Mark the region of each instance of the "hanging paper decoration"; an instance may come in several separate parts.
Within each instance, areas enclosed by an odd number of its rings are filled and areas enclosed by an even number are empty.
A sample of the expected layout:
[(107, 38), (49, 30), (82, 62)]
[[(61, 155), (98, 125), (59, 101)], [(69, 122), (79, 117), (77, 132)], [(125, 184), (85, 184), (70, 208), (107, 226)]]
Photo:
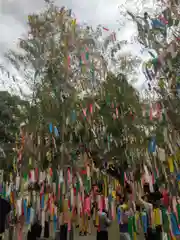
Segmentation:
[(49, 125), (49, 129), (50, 133), (53, 133), (53, 126), (51, 122)]
[(172, 212), (170, 215), (171, 224), (172, 230), (173, 235), (176, 236), (180, 236), (180, 232), (176, 217), (174, 213)]
[(168, 159), (169, 169), (172, 174), (174, 171), (174, 165), (172, 157), (169, 157)]
[(93, 104), (90, 104), (89, 106), (89, 110), (90, 114), (93, 114)]
[(103, 26), (103, 30), (108, 31), (109, 31), (109, 29), (104, 27)]
[(76, 120), (76, 111), (74, 109), (71, 114), (71, 117), (73, 124)]
[(83, 108), (82, 110), (85, 118), (87, 115), (87, 108)]
[(86, 61), (86, 57), (84, 51), (81, 55), (81, 64), (82, 64), (86, 65), (87, 64)]
[(90, 73), (91, 71), (92, 80), (94, 83), (95, 78), (94, 65), (93, 60), (91, 63), (91, 68)]
[(147, 213), (143, 212), (142, 211), (142, 215), (140, 216), (142, 216), (142, 220), (143, 228), (144, 233), (147, 233), (148, 225), (148, 220)]
[(160, 14), (159, 19), (163, 24), (167, 25), (168, 23), (168, 22), (162, 14), (161, 16)]
[(86, 50), (86, 54), (85, 52), (86, 58), (86, 60), (89, 61), (89, 53), (87, 48)]
[(151, 106), (150, 109), (150, 121), (154, 120), (153, 119), (153, 112), (151, 111), (153, 111)]
[(118, 108), (116, 108), (116, 118), (120, 117), (119, 116)]
[(59, 137), (59, 132), (56, 126), (54, 126), (54, 133), (56, 137)]
[(156, 141), (155, 137), (152, 137), (150, 141), (149, 140), (148, 150), (151, 154), (152, 153), (156, 151)]
[(69, 55), (67, 60), (68, 66), (69, 69), (71, 64), (71, 59)]
[[(40, 184), (40, 194), (37, 196), (27, 193), (28, 197), (24, 199), (24, 195), (16, 197), (16, 191), (12, 191), (12, 185), (5, 184), (0, 181), (0, 194), (8, 197), (12, 205), (16, 210), (17, 216), (24, 215), (27, 224), (33, 223), (34, 214), (40, 215), (43, 227), (45, 226), (46, 212), (51, 218), (52, 226), (54, 233), (57, 230), (59, 214), (57, 210), (57, 206), (63, 213), (63, 219), (59, 222), (68, 225), (68, 231), (72, 231), (72, 221), (73, 209), (77, 209), (78, 221), (79, 225), (80, 220), (85, 223), (84, 215), (87, 214), (89, 218), (92, 204), (89, 194), (91, 194), (93, 178), (91, 174), (91, 167), (89, 163), (85, 165), (86, 169), (80, 168), (75, 174), (69, 166), (62, 169), (53, 169), (53, 160), (57, 161), (55, 157), (57, 151), (55, 138), (52, 135), (50, 138), (54, 144), (46, 153), (47, 159), (51, 162), (45, 172), (39, 172), (39, 168), (33, 168), (32, 158), (29, 158), (29, 166), (30, 170), (28, 174), (22, 172), (21, 177), (18, 171), (17, 161), (13, 161), (13, 170), (18, 173), (15, 183), (17, 191), (24, 193), (24, 183)], [(101, 114), (97, 118), (102, 126), (98, 127), (95, 120), (94, 124), (93, 114), (102, 108), (98, 98), (96, 103), (94, 99), (86, 106), (81, 107), (79, 111), (77, 110), (70, 111), (70, 119), (74, 124), (78, 116), (82, 116), (93, 121), (89, 121), (88, 131), (93, 133), (95, 140), (94, 142), (98, 145), (98, 135), (102, 134), (101, 140), (107, 139), (103, 142), (105, 150), (111, 152), (111, 147), (114, 142), (113, 136), (109, 130), (106, 131)], [(104, 209), (108, 210), (114, 220), (116, 205), (116, 189), (118, 184), (117, 180), (111, 179), (106, 174), (102, 178), (100, 170), (97, 179), (103, 179), (103, 186), (102, 195), (97, 196), (100, 212)], [(131, 116), (133, 120), (136, 115), (135, 110), (130, 106), (126, 114), (123, 110), (124, 103), (119, 103), (123, 106), (120, 108), (116, 100), (114, 100), (111, 94), (105, 94), (106, 101), (105, 106), (109, 111), (108, 115), (113, 115), (116, 120), (111, 123), (116, 125), (121, 120), (121, 116), (127, 116), (127, 120)], [(144, 73), (148, 80), (153, 81), (157, 72), (163, 64), (166, 54), (158, 56), (152, 56), (153, 60), (144, 64)], [(92, 81), (96, 80), (95, 79), (96, 61), (91, 60), (88, 48), (84, 46), (79, 53), (79, 62), (81, 67), (87, 67), (90, 66), (90, 72), (92, 75)], [(81, 156), (90, 147), (86, 143), (80, 144), (85, 138), (81, 139), (77, 137), (79, 141), (70, 154), (74, 162), (77, 158), (77, 149)], [(144, 167), (150, 187), (150, 191), (153, 192), (153, 184), (157, 181), (160, 176), (160, 171), (154, 171), (158, 169), (152, 169), (151, 175)], [(148, 108), (147, 113), (152, 121), (155, 117), (154, 111), (158, 120), (161, 116), (161, 105), (157, 102), (155, 109), (149, 104), (144, 106)], [(135, 216), (130, 216), (128, 223), (128, 230), (132, 239), (136, 237), (137, 229), (137, 221)], [(130, 182), (130, 173), (123, 170), (119, 179), (122, 189), (125, 184)], [(155, 209), (153, 213), (155, 225), (162, 225), (161, 213), (161, 209)], [(154, 27), (161, 27), (169, 23), (162, 17), (152, 21)], [(148, 152), (153, 154), (156, 150), (156, 138), (152, 137), (148, 145)], [(50, 123), (49, 128), (50, 136), (53, 132), (57, 138), (60, 134), (56, 126)], [(148, 218), (147, 214), (142, 214), (142, 223), (145, 234), (147, 231), (147, 226)], [(175, 163), (172, 158), (168, 158), (170, 173), (174, 173)], [(107, 42), (116, 40), (116, 36), (114, 32), (108, 35)], [(174, 57), (176, 51), (175, 47), (171, 45), (171, 49), (168, 45), (168, 50)], [(65, 128), (65, 138), (67, 137), (68, 149), (72, 141), (66, 135), (68, 130)], [(73, 60), (70, 54), (67, 59), (69, 68)], [(77, 127), (73, 124), (73, 134), (78, 135)], [(173, 234), (178, 236), (178, 224), (175, 231), (173, 228)], [(121, 212), (118, 210), (118, 224), (121, 220)], [(105, 173), (108, 164), (104, 161), (103, 165)], [(70, 20), (75, 27), (76, 20)], [(68, 16), (73, 15), (69, 9)], [(66, 127), (71, 127), (68, 121)], [(87, 66), (88, 60), (92, 61)], [(21, 145), (24, 145), (24, 137)], [(106, 27), (102, 29), (109, 31)], [(97, 225), (99, 220), (97, 214)], [(76, 122), (81, 126), (80, 121)], [(122, 93), (122, 88), (118, 90)], [(127, 135), (121, 137), (127, 138)], [(174, 225), (174, 216), (172, 221)], [(90, 123), (93, 122), (93, 127)], [(176, 180), (179, 180), (178, 175)], [(77, 178), (76, 182), (73, 181)]]
[(165, 26), (165, 24), (161, 21), (157, 19), (153, 19), (152, 22), (152, 27), (155, 28), (164, 28)]
[(161, 107), (160, 103), (156, 103), (157, 113), (157, 119), (160, 119), (161, 115)]
[(116, 41), (116, 33), (114, 31), (111, 35), (111, 39), (113, 42)]

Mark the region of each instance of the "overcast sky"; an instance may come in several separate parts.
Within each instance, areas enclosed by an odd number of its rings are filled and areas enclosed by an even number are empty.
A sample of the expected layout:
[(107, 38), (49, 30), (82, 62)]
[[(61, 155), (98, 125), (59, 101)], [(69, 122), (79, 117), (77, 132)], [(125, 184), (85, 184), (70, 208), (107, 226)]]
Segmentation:
[[(125, 0), (86, 0), (57, 0), (56, 3), (60, 6), (66, 6), (72, 9), (78, 21), (82, 22), (86, 22), (94, 26), (98, 24), (101, 24), (111, 29), (116, 31), (120, 28), (118, 35), (122, 39), (126, 39), (135, 33), (135, 29), (133, 24), (127, 23), (122, 29), (117, 21), (120, 19), (120, 23), (122, 23), (122, 18), (120, 18), (118, 6), (121, 4), (124, 4), (126, 8), (130, 9), (133, 11), (142, 11), (142, 2), (143, 4), (143, 11), (147, 10), (153, 6), (144, 2), (142, 0), (138, 0), (134, 3), (133, 0), (129, 0), (130, 3), (125, 2)], [(12, 48), (17, 47), (17, 39), (26, 33), (27, 29), (26, 20), (29, 13), (41, 11), (45, 7), (44, 0), (0, 0), (0, 62), (4, 61), (3, 59), (3, 55), (8, 49)], [(134, 52), (135, 54), (139, 52), (139, 48), (129, 47), (130, 51)]]
[[(0, 0), (0, 37), (1, 51), (5, 51), (7, 48), (11, 47), (22, 34), (22, 33), (26, 31), (26, 23), (27, 15), (33, 12), (37, 12), (43, 9), (45, 5), (43, 0)], [(90, 1), (84, 0), (57, 0), (56, 3), (60, 6), (66, 6), (72, 9), (76, 16), (78, 21), (84, 21), (93, 25), (99, 24), (99, 23), (112, 28), (117, 27), (117, 21), (119, 18), (118, 3), (120, 2), (117, 0), (88, 0)], [(128, 32), (131, 32), (132, 29), (128, 29)], [(123, 2), (120, 3), (123, 4)]]

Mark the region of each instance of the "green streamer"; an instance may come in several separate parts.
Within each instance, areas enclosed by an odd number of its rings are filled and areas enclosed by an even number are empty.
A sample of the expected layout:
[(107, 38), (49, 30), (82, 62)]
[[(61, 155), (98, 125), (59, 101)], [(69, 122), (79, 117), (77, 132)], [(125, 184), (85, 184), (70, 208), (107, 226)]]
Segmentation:
[(131, 239), (133, 239), (133, 219), (134, 218), (130, 217), (128, 219), (128, 232), (130, 235)]
[(178, 222), (180, 225), (180, 205), (179, 202), (176, 206), (177, 211), (178, 215)]
[(95, 76), (94, 71), (94, 65), (92, 61), (91, 66), (91, 70), (90, 71), (92, 76), (92, 80), (94, 80)]
[(86, 52), (86, 59), (88, 62), (89, 58), (89, 54), (90, 53)]
[(76, 195), (77, 197), (79, 190), (80, 192), (80, 182), (78, 180), (76, 183)]
[(108, 105), (110, 105), (110, 98), (109, 94), (107, 94), (106, 99), (107, 106)]
[(71, 152), (71, 158), (72, 162), (74, 162), (78, 159), (77, 158), (76, 152)]
[(56, 182), (57, 178), (57, 171), (55, 169), (53, 172), (52, 182)]
[(27, 173), (24, 173), (24, 179), (26, 183), (28, 178), (28, 177)]
[(63, 183), (61, 183), (60, 186), (60, 197), (58, 202), (58, 206), (60, 210), (60, 212), (63, 212), (63, 208), (62, 199), (63, 195), (62, 197), (63, 193)]
[(81, 68), (82, 65), (82, 59), (80, 55), (79, 60), (79, 64)]
[(120, 175), (120, 183), (123, 187), (124, 185), (124, 173), (123, 171)]
[(133, 215), (133, 229), (136, 234), (137, 232), (136, 219), (135, 215), (134, 217)]
[(153, 60), (152, 58), (152, 63), (153, 65), (157, 65), (158, 63), (158, 58), (154, 58)]
[(168, 233), (169, 231), (169, 220), (167, 215), (166, 210), (164, 207), (162, 210), (162, 216), (163, 226), (164, 232)]

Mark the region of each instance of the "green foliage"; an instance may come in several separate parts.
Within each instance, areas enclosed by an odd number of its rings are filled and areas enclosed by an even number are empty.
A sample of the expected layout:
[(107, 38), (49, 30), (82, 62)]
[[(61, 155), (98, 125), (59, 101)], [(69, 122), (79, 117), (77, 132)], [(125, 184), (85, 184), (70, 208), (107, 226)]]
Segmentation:
[[(137, 91), (128, 83), (126, 75), (122, 74), (116, 76), (111, 73), (107, 75), (106, 68), (106, 63), (104, 59), (101, 55), (101, 49), (98, 49), (95, 41), (88, 29), (82, 29), (77, 25), (72, 24), (74, 20), (64, 10), (60, 10), (52, 4), (48, 4), (47, 9), (38, 15), (31, 15), (28, 19), (29, 31), (28, 38), (20, 40), (19, 44), (22, 51), (18, 53), (11, 51), (7, 54), (7, 57), (20, 73), (24, 73), (23, 77), (32, 93), (32, 100), (27, 115), (28, 123), (28, 131), (32, 132), (37, 146), (38, 135), (43, 139), (48, 135), (51, 143), (47, 144), (42, 143), (34, 150), (32, 147), (26, 157), (32, 156), (35, 160), (39, 159), (39, 151), (41, 154), (41, 159), (39, 165), (47, 166), (48, 162), (46, 153), (51, 151), (54, 167), (60, 162), (67, 163), (69, 159), (66, 161), (61, 161), (62, 159), (66, 160), (66, 156), (75, 151), (83, 151), (88, 149), (91, 153), (98, 149), (99, 154), (99, 158), (110, 160), (114, 158), (118, 160), (119, 164), (123, 164), (127, 163), (132, 165), (136, 164), (139, 149), (145, 149), (147, 145), (145, 138), (144, 123), (141, 112), (141, 104)], [(49, 133), (48, 126), (50, 122), (59, 129), (60, 136), (56, 138), (56, 151), (53, 149), (52, 138)], [(83, 65), (82, 56), (84, 49), (88, 49), (88, 56), (87, 63)], [(93, 113), (90, 113), (89, 108), (91, 103), (93, 107)], [(71, 60), (71, 69), (68, 65), (69, 56)], [(82, 97), (82, 92), (86, 92), (85, 97)], [(75, 119), (71, 116), (75, 112)], [(83, 150), (79, 148), (83, 144)], [(87, 113), (84, 116), (83, 110)]]
[(5, 91), (0, 91), (0, 139), (3, 143), (7, 143), (9, 142), (11, 143), (15, 141), (15, 134), (19, 132), (19, 127), (21, 122), (26, 120), (27, 114), (26, 110), (29, 105), (29, 103), (23, 100), (19, 97), (11, 94)]
[(16, 137), (19, 133), (19, 128), (21, 123), (27, 119), (27, 111), (29, 107), (29, 103), (28, 102), (23, 100), (18, 96), (12, 95), (6, 91), (0, 91), (0, 148), (4, 151), (4, 155), (1, 154), (0, 161), (0, 168), (2, 167), (6, 169), (12, 166), (12, 162), (15, 155), (14, 151), (13, 153), (13, 148), (15, 148)]

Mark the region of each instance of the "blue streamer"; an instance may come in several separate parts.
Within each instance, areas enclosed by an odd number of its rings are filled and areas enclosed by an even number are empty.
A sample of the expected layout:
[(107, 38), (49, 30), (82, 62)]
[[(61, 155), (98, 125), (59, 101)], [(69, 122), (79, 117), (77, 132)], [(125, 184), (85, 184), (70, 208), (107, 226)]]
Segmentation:
[(54, 126), (54, 133), (56, 137), (59, 137), (59, 132), (56, 126)]
[(155, 137), (152, 137), (150, 141), (149, 140), (148, 151), (151, 153), (155, 152), (156, 148), (156, 141)]
[(165, 23), (164, 25), (160, 20), (156, 19), (153, 19), (152, 22), (152, 27), (155, 28), (164, 28), (165, 27)]
[(27, 216), (26, 223), (29, 224), (30, 224), (30, 208), (27, 208)]
[(51, 122), (49, 125), (49, 130), (51, 134), (53, 131), (53, 126)]
[(178, 182), (179, 180), (180, 182), (180, 174), (177, 174), (176, 178)]
[(53, 218), (54, 231), (56, 231), (57, 227), (57, 218), (55, 214)]
[(73, 122), (77, 121), (76, 120), (76, 114), (75, 110), (73, 110), (71, 115), (72, 121)]
[(121, 220), (121, 212), (119, 207), (118, 206), (117, 216), (118, 224), (120, 224)]
[(45, 198), (44, 200), (44, 195), (43, 193), (41, 200), (41, 208), (44, 209), (44, 204)]
[(111, 203), (112, 201), (112, 195), (109, 195), (108, 198), (108, 202)]
[(178, 224), (177, 219), (174, 213), (171, 213), (170, 218), (171, 216), (171, 221), (172, 231), (175, 236), (179, 236), (180, 234), (180, 232)]
[(143, 213), (142, 218), (143, 227), (144, 233), (147, 233), (147, 227), (148, 223), (147, 214), (145, 213)]
[(26, 198), (23, 202), (23, 206), (24, 210), (25, 221), (27, 222), (27, 201)]

